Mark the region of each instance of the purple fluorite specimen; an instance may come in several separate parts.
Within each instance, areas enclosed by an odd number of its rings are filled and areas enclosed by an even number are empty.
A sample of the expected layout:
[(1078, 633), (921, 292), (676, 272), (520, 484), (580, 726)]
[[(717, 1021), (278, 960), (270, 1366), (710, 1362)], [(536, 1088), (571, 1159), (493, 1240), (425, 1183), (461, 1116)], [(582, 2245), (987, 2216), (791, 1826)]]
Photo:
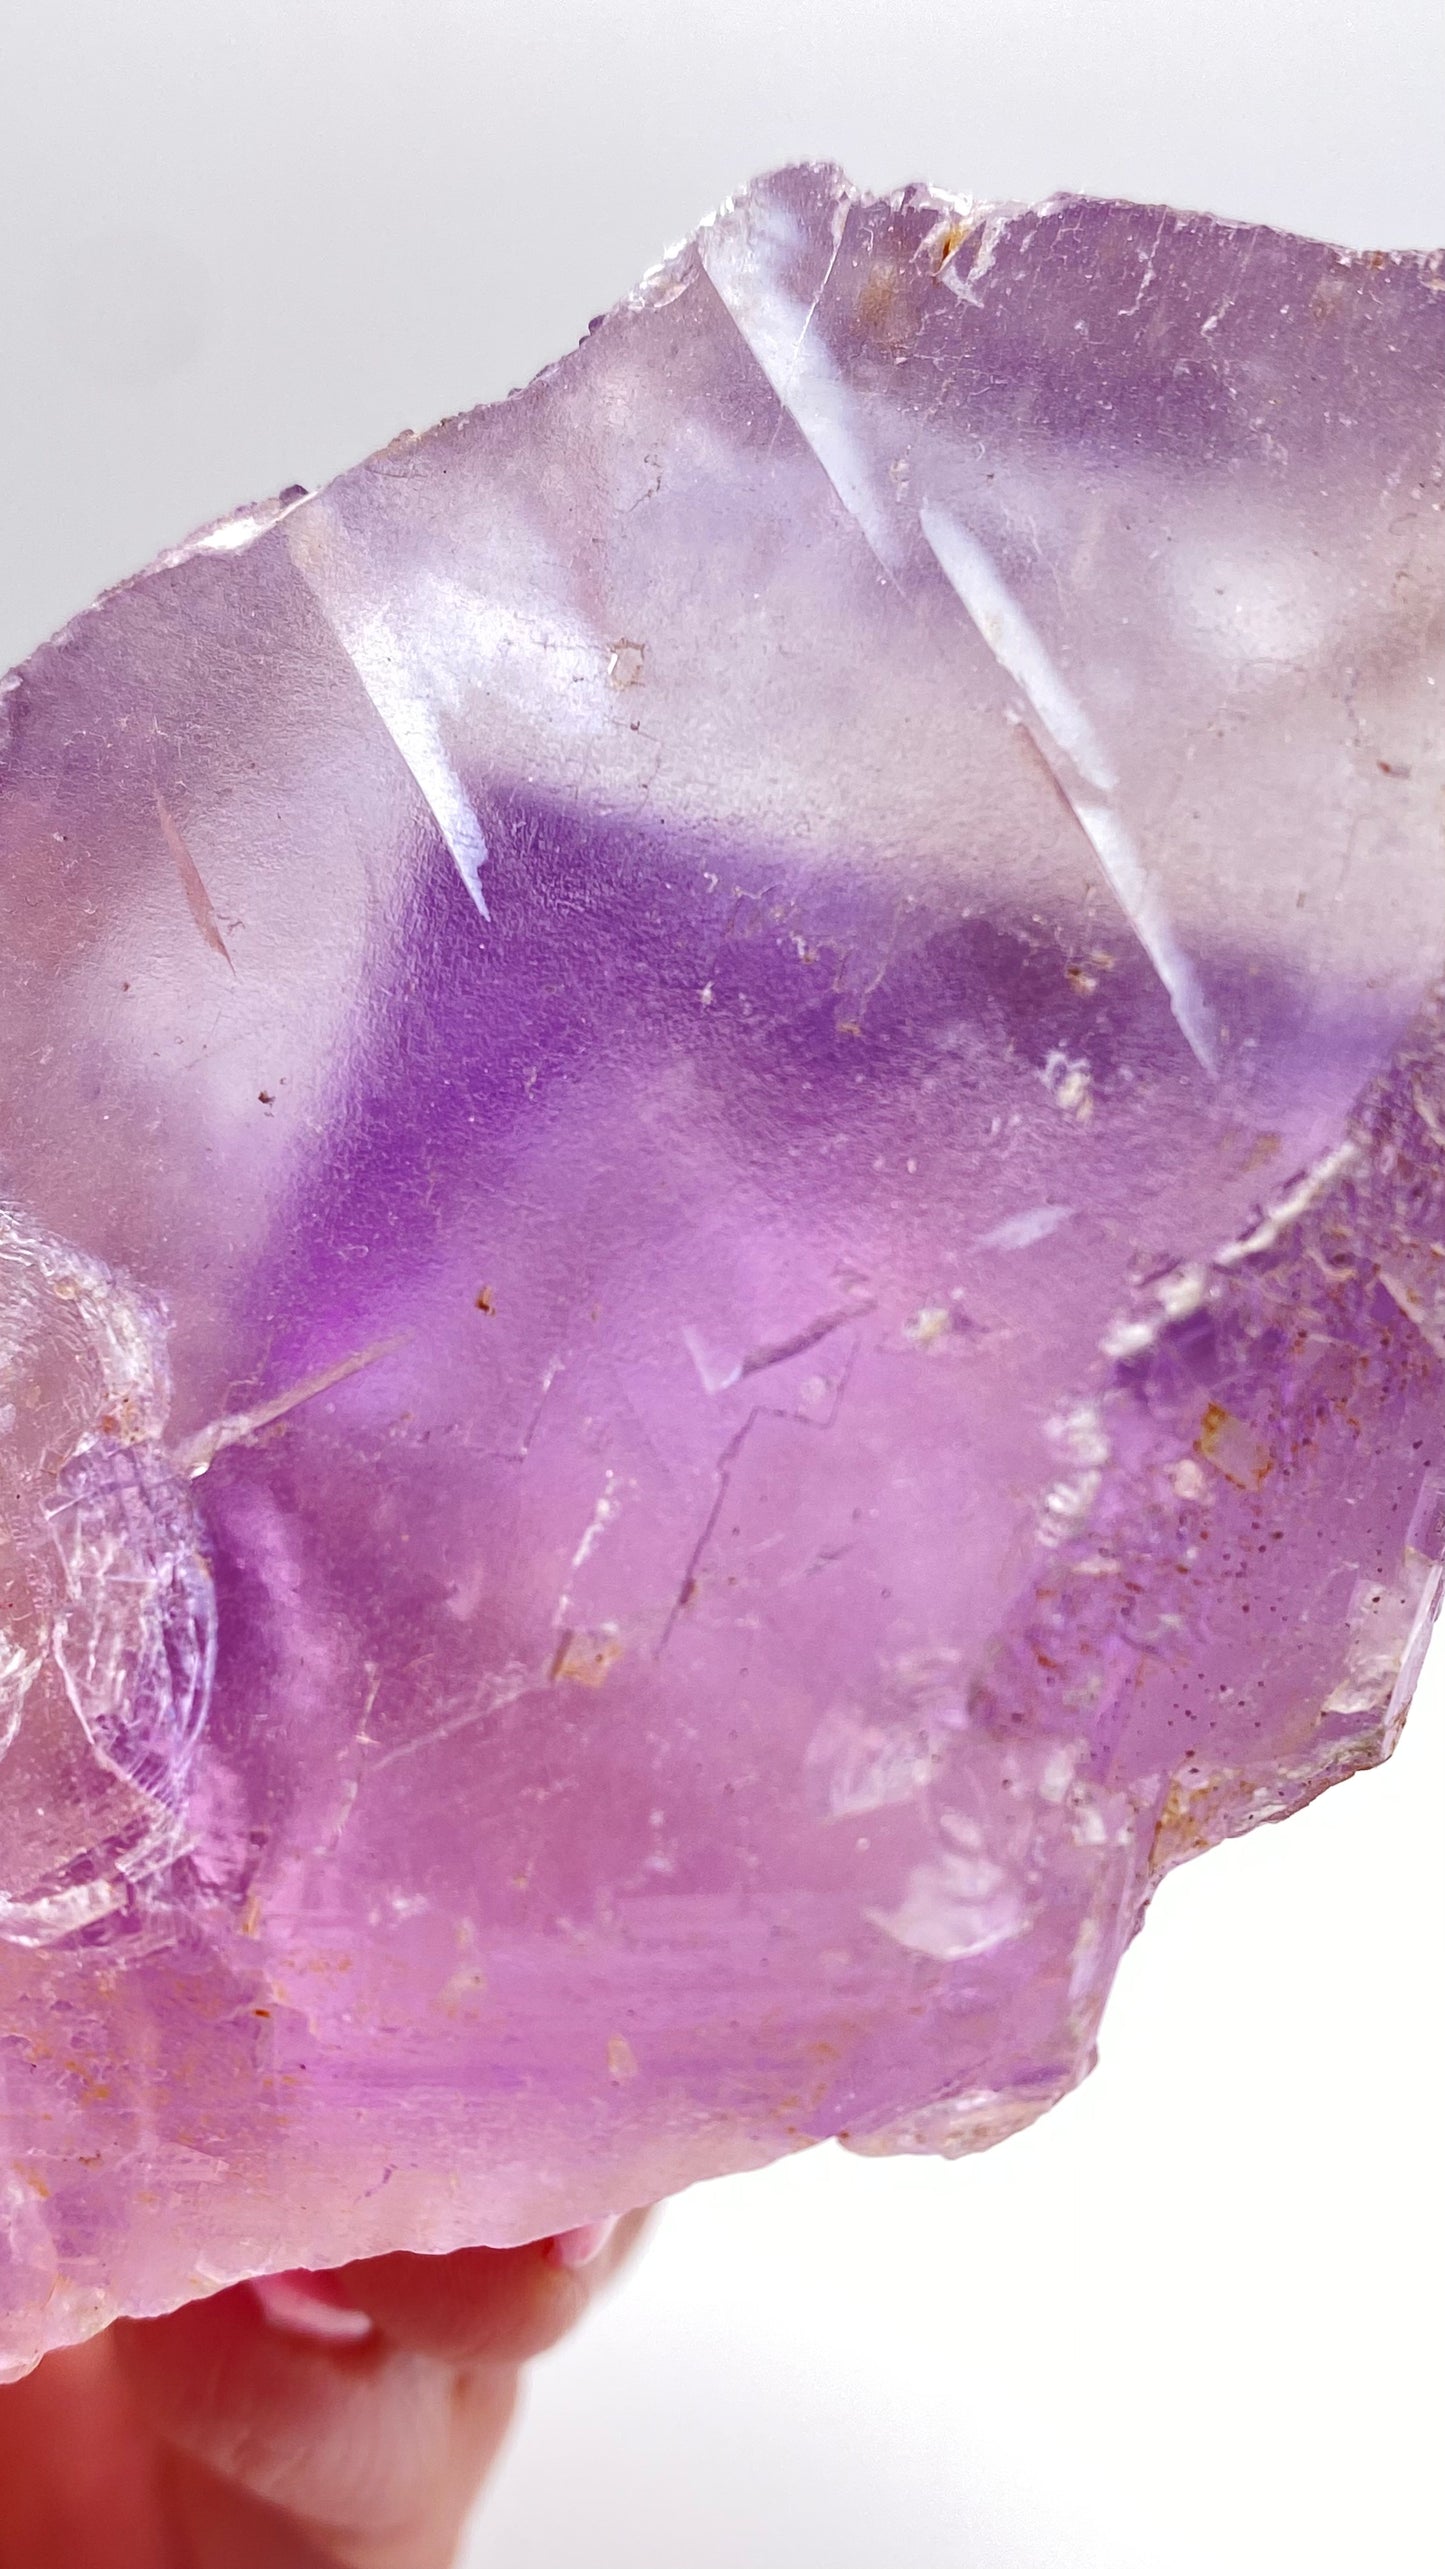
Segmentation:
[(71, 626), (0, 697), (0, 1745), (0, 2349), (5, 2360), (261, 2267), (532, 2235), (839, 2132), (861, 2147), (974, 2147), (1024, 2125), (1085, 2071), (1116, 1959), (1163, 1867), (1385, 1753), (1438, 1602), (1445, 1519), (1445, 1045), (1442, 1041), (1445, 269), (1124, 206), (969, 209), (918, 190), (873, 203), (816, 169), (752, 189), (528, 391), (205, 533)]

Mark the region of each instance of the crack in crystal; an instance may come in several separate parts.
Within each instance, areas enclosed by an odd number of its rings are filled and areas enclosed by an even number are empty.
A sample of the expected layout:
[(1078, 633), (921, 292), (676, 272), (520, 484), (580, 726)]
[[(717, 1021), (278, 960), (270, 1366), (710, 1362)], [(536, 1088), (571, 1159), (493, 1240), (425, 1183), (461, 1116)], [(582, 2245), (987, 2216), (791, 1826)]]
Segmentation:
[(1043, 737), (1039, 746), (1123, 913), (1164, 988), (1180, 1030), (1201, 1067), (1214, 1079), (1219, 1070), (1217, 1033), (1193, 965), (1178, 942), (1164, 903), (1113, 803), (1118, 779), (1103, 743), (983, 546), (949, 511), (925, 499), (919, 513), (921, 528), (943, 575), (994, 661), (1021, 693)]
[[(690, 1606), (697, 1591), (700, 1568), (722, 1512), (733, 1473), (744, 1446), (758, 1422), (769, 1418), (818, 1433), (834, 1427), (851, 1382), (860, 1343), (855, 1337), (844, 1365), (831, 1406), (825, 1416), (813, 1418), (761, 1401), (751, 1409), (723, 1450), (715, 1469), (717, 1484), (710, 1510), (689, 1555), (680, 1585), (653, 1655), (659, 1657), (668, 1643), (679, 1616)], [(839, 1317), (849, 1320), (863, 1315), (851, 1311)]]
[(846, 206), (840, 205), (835, 211), (835, 235), (833, 248), (812, 301), (806, 308), (800, 330), (782, 387), (778, 389), (779, 414), (769, 446), (775, 445), (784, 416), (797, 418), (787, 398), (787, 387), (791, 382), (805, 342), (816, 318), (838, 262), (846, 223)]
[(394, 1766), (473, 1727), (519, 1699), (541, 1683), (543, 1674), (535, 1668), (522, 1669), (514, 1663), (480, 1700), (467, 1705), (465, 1709), (429, 1729), (404, 1740), (365, 1763), (358, 1778), (357, 1790)]
[(344, 1380), (409, 1343), (413, 1332), (403, 1331), (376, 1342), (248, 1410), (227, 1415), (208, 1424), (174, 1449), (171, 1458), (177, 1471), (186, 1479), (197, 1479), (206, 1472), (220, 1451), (253, 1435)]
[(840, 1329), (867, 1316), (877, 1308), (872, 1298), (821, 1314), (781, 1340), (761, 1343), (739, 1358), (714, 1364), (699, 1331), (686, 1326), (681, 1334), (705, 1390), (713, 1396), (735, 1388), (739, 1382), (770, 1369), (810, 1350)]
[(358, 680), (373, 711), (402, 760), (425, 803), (480, 918), (491, 921), (480, 877), (489, 854), (485, 835), (444, 742), (434, 703), (415, 683), (383, 604), (379, 600), (357, 611), (345, 595), (334, 557), (347, 543), (337, 523), (318, 501), (311, 501), (286, 523), (286, 539), (294, 566)]
[(806, 1352), (843, 1327), (866, 1316), (877, 1307), (872, 1300), (823, 1314), (783, 1341), (763, 1345), (749, 1352), (742, 1360), (733, 1379), (744, 1379)]
[(520, 1440), (516, 1446), (503, 1454), (500, 1459), (520, 1464), (526, 1461), (556, 1380), (565, 1369), (565, 1358), (557, 1352), (548, 1361), (543, 1373), (540, 1391)]
[(205, 945), (223, 961), (234, 974), (235, 966), (221, 931), (212, 901), (194, 858), (161, 793), (156, 791), (155, 802), (162, 833), (174, 863), (191, 916)]
[(837, 497), (884, 571), (892, 578), (901, 567), (905, 553), (896, 519), (870, 455), (861, 409), (825, 346), (809, 333), (838, 250), (848, 199), (836, 209), (837, 239), (813, 302), (806, 306), (780, 282), (777, 270), (797, 239), (782, 208), (759, 202), (747, 230), (719, 229), (698, 244), (702, 270), (771, 389), (782, 413), (790, 417), (812, 452)]
[[(1022, 202), (1006, 201), (986, 207), (974, 205), (970, 199), (958, 199), (957, 204), (959, 219), (967, 219), (968, 227), (949, 252), (938, 272), (941, 283), (959, 300), (981, 310), (983, 300), (975, 290), (994, 265), (1000, 244), (1019, 215), (1031, 210), (1039, 214), (1047, 210), (1048, 199), (1041, 207), (1030, 209)], [(966, 267), (961, 264), (963, 251), (973, 246), (973, 253)]]
[(679, 1616), (691, 1603), (696, 1593), (700, 1566), (718, 1522), (725, 1502), (732, 1474), (744, 1446), (759, 1418), (769, 1413), (760, 1405), (751, 1410), (725, 1446), (716, 1466), (716, 1488), (709, 1512), (689, 1555), (674, 1602), (654, 1652), (656, 1658), (665, 1649)]

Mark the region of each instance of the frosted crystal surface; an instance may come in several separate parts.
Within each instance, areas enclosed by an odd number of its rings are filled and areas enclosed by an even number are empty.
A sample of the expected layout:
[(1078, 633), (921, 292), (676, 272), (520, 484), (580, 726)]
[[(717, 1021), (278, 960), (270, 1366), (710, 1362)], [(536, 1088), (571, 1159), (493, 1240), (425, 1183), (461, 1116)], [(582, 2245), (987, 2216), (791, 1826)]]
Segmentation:
[(1087, 2070), (1113, 1969), (1163, 1869), (1386, 1753), (1406, 1707), (1443, 1580), (1445, 753), (1445, 269), (1127, 205), (974, 208), (916, 189), (873, 202), (816, 168), (760, 181), (526, 391), (199, 535), (38, 651), (0, 700), (0, 2364), (257, 2269), (540, 2234), (839, 2132), (860, 2148), (975, 2148), (1025, 2125)]

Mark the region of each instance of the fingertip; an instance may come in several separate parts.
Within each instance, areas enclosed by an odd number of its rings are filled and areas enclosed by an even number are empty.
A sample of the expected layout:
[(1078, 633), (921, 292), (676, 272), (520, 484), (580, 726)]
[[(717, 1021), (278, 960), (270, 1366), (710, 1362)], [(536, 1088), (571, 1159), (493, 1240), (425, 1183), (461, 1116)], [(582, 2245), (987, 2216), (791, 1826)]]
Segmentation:
[(246, 2282), (154, 2320), (118, 2322), (113, 2332), (116, 2355), (129, 2388), (153, 2434), (227, 2482), (316, 2524), (391, 2526), (420, 2511), (450, 2442), (451, 2387), (444, 2369), (384, 2345), (368, 2320), (366, 2339), (324, 2340), (313, 2323), (297, 2325), (309, 2278), (283, 2277), (284, 2292), (269, 2296)]
[(350, 2299), (334, 2275), (303, 2270), (290, 2270), (252, 2279), (247, 2288), (258, 2303), (266, 2322), (281, 2333), (333, 2347), (359, 2345), (376, 2333), (372, 2318)]
[(619, 2226), (619, 2215), (609, 2215), (588, 2223), (556, 2234), (545, 2244), (544, 2253), (551, 2262), (567, 2271), (578, 2272), (594, 2264), (607, 2248)]
[(346, 2269), (345, 2289), (390, 2343), (455, 2364), (522, 2365), (549, 2348), (582, 2316), (594, 2281), (593, 2275), (552, 2257), (549, 2239), (513, 2249), (470, 2249), (436, 2256), (399, 2252)]

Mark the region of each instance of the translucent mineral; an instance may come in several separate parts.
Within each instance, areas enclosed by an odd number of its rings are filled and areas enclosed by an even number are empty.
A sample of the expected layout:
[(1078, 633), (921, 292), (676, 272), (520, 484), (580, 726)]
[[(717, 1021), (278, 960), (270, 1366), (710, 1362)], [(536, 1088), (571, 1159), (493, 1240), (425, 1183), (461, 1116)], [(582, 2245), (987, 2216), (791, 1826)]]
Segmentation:
[(748, 190), (529, 389), (201, 532), (40, 649), (0, 699), (0, 2364), (260, 2269), (538, 2235), (839, 2133), (859, 2149), (973, 2149), (1025, 2126), (1088, 2070), (1110, 1977), (1164, 1869), (1387, 1753), (1440, 1599), (1445, 1541), (1445, 267), (1120, 204), (979, 207), (913, 187), (879, 202), (814, 168)]

